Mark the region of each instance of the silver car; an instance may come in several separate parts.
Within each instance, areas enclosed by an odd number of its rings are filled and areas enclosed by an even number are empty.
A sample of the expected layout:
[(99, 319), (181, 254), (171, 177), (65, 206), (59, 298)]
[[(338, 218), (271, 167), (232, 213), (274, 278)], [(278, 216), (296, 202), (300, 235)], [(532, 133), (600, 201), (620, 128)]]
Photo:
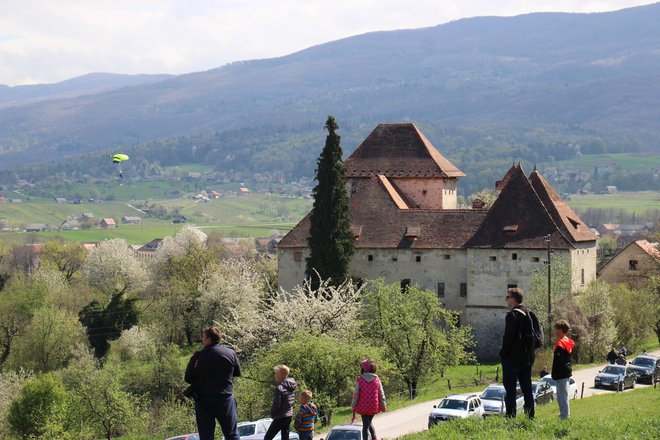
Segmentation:
[[(505, 399), (506, 392), (503, 385), (499, 384), (494, 384), (489, 386), (481, 393), (481, 400), (483, 404), (485, 412), (485, 416), (500, 415), (504, 415), (506, 412), (505, 403), (504, 399)], [(524, 410), (524, 397), (520, 389), (518, 387), (516, 401), (517, 413), (522, 413)]]
[[(362, 440), (362, 425), (339, 425), (332, 428), (324, 439), (323, 438), (320, 440)], [(369, 437), (371, 440), (371, 436), (369, 433)]]

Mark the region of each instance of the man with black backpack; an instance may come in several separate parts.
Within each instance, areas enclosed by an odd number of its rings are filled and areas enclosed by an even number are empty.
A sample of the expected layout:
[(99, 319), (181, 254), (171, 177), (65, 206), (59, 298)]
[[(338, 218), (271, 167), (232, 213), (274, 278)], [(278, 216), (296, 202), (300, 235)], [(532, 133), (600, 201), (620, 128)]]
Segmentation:
[(535, 357), (535, 351), (543, 344), (543, 331), (535, 314), (522, 305), (524, 293), (521, 288), (508, 288), (506, 299), (507, 306), (512, 310), (506, 315), (506, 323), (500, 355), (503, 369), (503, 384), (506, 391), (505, 403), (507, 417), (516, 417), (517, 383), (524, 396), (524, 408), (530, 419), (534, 418), (535, 413), (534, 406), (534, 399), (532, 391), (532, 368)]

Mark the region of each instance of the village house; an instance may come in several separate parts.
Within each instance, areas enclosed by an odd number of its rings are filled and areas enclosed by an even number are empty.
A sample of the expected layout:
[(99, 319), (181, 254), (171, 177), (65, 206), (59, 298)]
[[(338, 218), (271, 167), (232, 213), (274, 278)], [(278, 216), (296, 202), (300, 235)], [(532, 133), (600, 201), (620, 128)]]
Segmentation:
[(30, 233), (47, 232), (49, 229), (49, 225), (45, 224), (30, 224), (26, 226), (26, 232)]
[(117, 225), (114, 219), (112, 218), (103, 218), (100, 223), (101, 228), (106, 229), (113, 229), (117, 227)]
[(149, 242), (136, 249), (135, 252), (138, 257), (145, 258), (153, 258), (156, 251), (163, 240), (162, 238), (157, 238)]
[(123, 216), (121, 219), (121, 223), (126, 224), (138, 224), (142, 222), (142, 218), (138, 216)]
[[(579, 290), (596, 278), (596, 236), (536, 170), (528, 177), (520, 165), (512, 166), (496, 187), (501, 194), (490, 208), (477, 201), (474, 209), (457, 209), (457, 184), (464, 173), (443, 157), (413, 123), (380, 124), (344, 163), (347, 189), (350, 196), (349, 207), (356, 249), (350, 263), (350, 271), (354, 277), (366, 280), (382, 278), (388, 283), (400, 283), (403, 288), (411, 284), (434, 291), (447, 307), (461, 312), (461, 323), (472, 326), (477, 342), (477, 355), (481, 358), (497, 357), (504, 326), (506, 288), (513, 287), (528, 289), (533, 273), (544, 268), (548, 244), (553, 249), (555, 258), (562, 257), (570, 263), (573, 289)], [(310, 220), (308, 215), (278, 243), (278, 277), (280, 286), (288, 290), (304, 281), (305, 276)]]
[(61, 224), (60, 229), (63, 230), (76, 230), (80, 229), (80, 222), (75, 218), (68, 218)]
[(620, 251), (611, 259), (602, 266), (598, 271), (598, 278), (610, 284), (615, 287), (622, 284), (626, 285), (633, 288), (642, 288), (646, 286), (650, 278), (654, 276), (660, 276), (660, 251), (651, 243), (646, 240), (642, 239), (633, 242)]

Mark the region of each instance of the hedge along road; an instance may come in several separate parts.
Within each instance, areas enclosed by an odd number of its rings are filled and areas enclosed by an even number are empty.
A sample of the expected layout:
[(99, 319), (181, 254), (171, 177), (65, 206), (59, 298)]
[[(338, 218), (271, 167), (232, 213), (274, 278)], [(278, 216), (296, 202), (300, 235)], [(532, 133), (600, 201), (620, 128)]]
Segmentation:
[[(393, 438), (397, 438), (407, 434), (427, 430), (428, 416), (432, 409), (433, 405), (438, 403), (439, 399), (430, 401), (426, 401), (393, 411), (379, 414), (374, 419), (374, 425), (379, 439)], [(584, 383), (584, 397), (588, 397), (596, 394), (616, 392), (607, 390), (593, 388), (594, 379), (599, 370), (603, 369), (603, 366), (574, 371), (573, 378), (578, 386), (578, 399), (581, 392), (583, 381)], [(660, 356), (660, 350), (650, 352), (651, 355)], [(636, 386), (640, 388), (650, 386), (645, 384), (639, 384)], [(318, 435), (319, 439), (327, 435)], [(359, 423), (359, 415), (355, 422)]]

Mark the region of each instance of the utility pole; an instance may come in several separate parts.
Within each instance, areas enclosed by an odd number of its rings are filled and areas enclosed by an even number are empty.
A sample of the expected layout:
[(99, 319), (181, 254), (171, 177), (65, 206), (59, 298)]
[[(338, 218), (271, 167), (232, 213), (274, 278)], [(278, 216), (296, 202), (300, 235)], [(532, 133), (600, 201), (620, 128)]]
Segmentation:
[(546, 260), (547, 268), (547, 297), (548, 301), (547, 314), (547, 327), (546, 331), (548, 342), (548, 346), (551, 347), (552, 345), (551, 331), (552, 327), (552, 313), (551, 290), (551, 276), (552, 278), (551, 265), (552, 264), (551, 257), (552, 253), (551, 246), (551, 234), (548, 234), (545, 238), (547, 245), (547, 262)]

